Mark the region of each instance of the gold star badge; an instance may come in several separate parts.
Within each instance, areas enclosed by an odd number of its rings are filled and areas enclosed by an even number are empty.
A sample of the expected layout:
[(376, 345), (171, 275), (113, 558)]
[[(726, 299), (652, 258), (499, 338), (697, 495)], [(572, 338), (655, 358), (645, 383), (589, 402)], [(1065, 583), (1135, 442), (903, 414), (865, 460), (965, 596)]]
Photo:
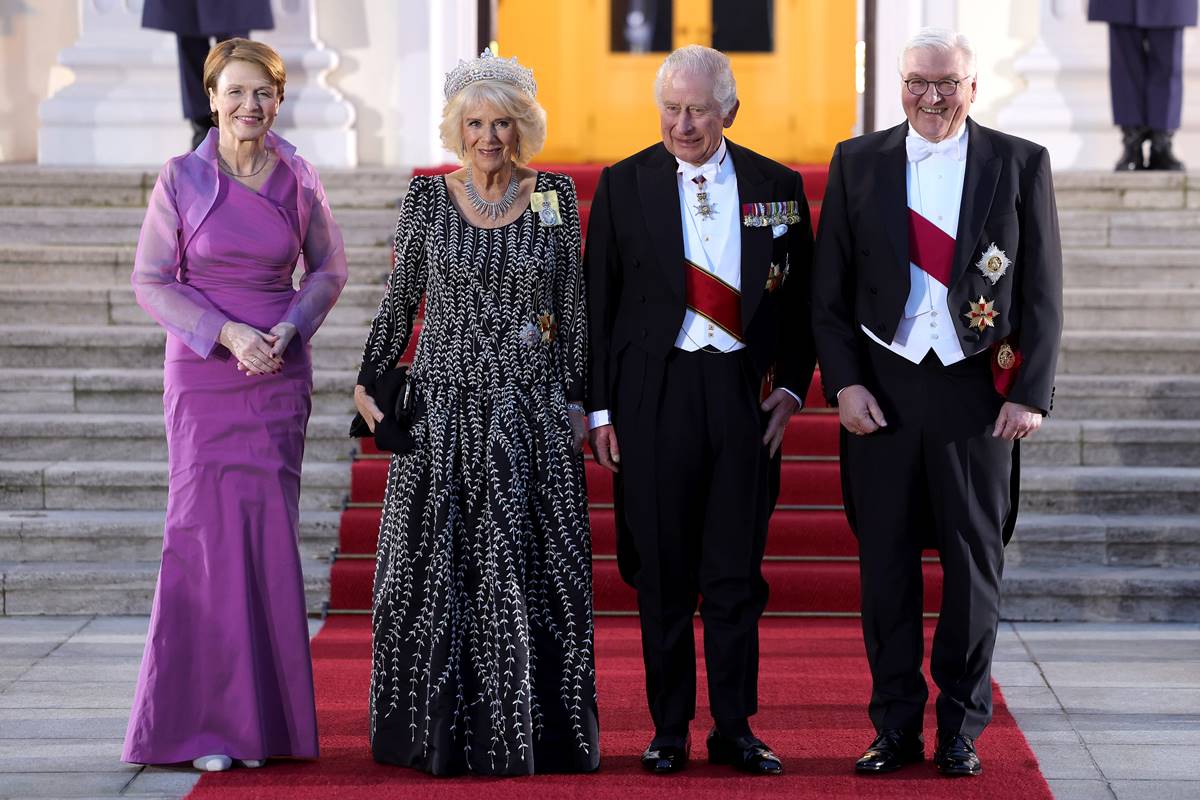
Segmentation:
[(988, 327), (994, 327), (994, 320), (998, 315), (995, 306), (994, 301), (986, 299), (981, 295), (977, 301), (969, 301), (970, 310), (963, 315), (968, 319), (969, 327), (977, 328), (981, 333)]

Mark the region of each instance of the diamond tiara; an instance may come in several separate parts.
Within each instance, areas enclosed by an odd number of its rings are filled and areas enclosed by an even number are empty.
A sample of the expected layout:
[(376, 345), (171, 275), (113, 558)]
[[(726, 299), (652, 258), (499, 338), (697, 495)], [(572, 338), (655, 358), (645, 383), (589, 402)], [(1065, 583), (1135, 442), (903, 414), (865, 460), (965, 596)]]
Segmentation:
[(459, 60), (458, 65), (447, 74), (444, 89), (445, 100), (448, 100), (469, 84), (481, 80), (497, 80), (515, 85), (532, 99), (536, 97), (537, 86), (531, 70), (520, 65), (515, 57), (503, 58), (493, 55), (490, 49), (485, 49), (478, 58), (467, 61)]

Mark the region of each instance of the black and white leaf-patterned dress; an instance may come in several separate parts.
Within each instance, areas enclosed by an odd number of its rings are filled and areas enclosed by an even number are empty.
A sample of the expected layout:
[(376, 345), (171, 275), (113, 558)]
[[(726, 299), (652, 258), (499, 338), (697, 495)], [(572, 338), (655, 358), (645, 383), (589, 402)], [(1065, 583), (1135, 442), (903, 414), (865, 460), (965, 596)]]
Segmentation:
[(546, 226), (528, 209), (517, 221), (498, 229), (472, 227), (451, 204), (444, 177), (414, 177), (402, 205), (395, 240), (395, 266), (366, 344), (360, 381), (366, 385), (404, 353), (422, 295), (425, 299), (424, 321), (411, 370), (424, 406), (414, 428), (415, 450), (391, 460), (382, 515), (374, 590), (371, 738), (374, 759), (442, 774), (472, 772), (501, 775), (594, 770), (599, 760), (593, 645), (590, 536), (582, 459), (573, 449), (566, 402), (582, 398), (586, 343), (578, 213), (573, 181), (565, 176), (541, 172), (535, 190), (558, 192), (562, 224)]

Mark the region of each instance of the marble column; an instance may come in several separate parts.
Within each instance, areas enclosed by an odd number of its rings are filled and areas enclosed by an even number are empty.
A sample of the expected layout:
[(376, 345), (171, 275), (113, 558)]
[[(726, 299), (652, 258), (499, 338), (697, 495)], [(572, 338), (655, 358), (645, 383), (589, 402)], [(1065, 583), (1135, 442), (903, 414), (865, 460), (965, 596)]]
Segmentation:
[[(59, 63), (73, 71), (75, 80), (42, 103), (39, 108), (38, 162), (47, 165), (102, 166), (156, 166), (187, 149), (192, 134), (181, 114), (175, 35), (140, 28), (142, 0), (79, 0), (80, 36), (76, 43), (59, 54)], [(313, 0), (272, 0), (277, 29), (253, 35), (279, 49), (288, 71), (287, 96), (275, 129), (297, 145), (303, 156), (321, 166), (354, 166), (357, 160), (353, 107), (325, 83), (325, 76), (337, 65), (337, 56), (317, 39)]]

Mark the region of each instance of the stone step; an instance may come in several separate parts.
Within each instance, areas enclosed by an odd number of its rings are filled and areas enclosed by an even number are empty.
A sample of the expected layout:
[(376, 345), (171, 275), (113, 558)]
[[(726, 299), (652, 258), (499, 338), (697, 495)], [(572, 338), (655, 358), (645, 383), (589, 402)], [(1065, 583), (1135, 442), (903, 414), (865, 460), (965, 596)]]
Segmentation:
[[(75, 245), (83, 244), (136, 245), (145, 213), (144, 208), (122, 207), (75, 207), (9, 206), (0, 217), (0, 242), (27, 244)], [(396, 223), (396, 209), (340, 208), (333, 213), (347, 245), (364, 246), (377, 246), (389, 244), (394, 234)]]
[[(83, 413), (135, 413), (162, 414), (162, 368), (117, 369), (56, 368), (52, 369), (0, 369), (0, 409), (12, 413), (76, 412)], [(314, 369), (313, 411), (315, 415), (348, 415), (353, 413), (352, 390), (358, 370)]]
[(1194, 622), (1200, 618), (1200, 569), (1163, 569), (1156, 567), (1113, 567), (1086, 565), (1070, 567), (1018, 567), (1005, 571), (1001, 602), (1001, 618), (1009, 620), (1022, 621), (1154, 622)]
[(1200, 569), (1200, 516), (1147, 516), (1116, 514), (1019, 514), (1015, 535), (1006, 549), (1006, 564), (1013, 566), (1043, 567), (1093, 564), (1114, 567), (1147, 567)]
[(1200, 205), (1200, 185), (1184, 173), (1152, 172), (1125, 173), (1090, 171), (1066, 171), (1054, 175), (1056, 202), (1059, 210), (1076, 209), (1180, 209)]
[[(75, 562), (157, 562), (161, 556), (164, 515), (162, 510), (74, 511), (27, 511), (0, 511), (0, 562), (70, 561)], [(338, 541), (340, 512), (333, 510), (310, 510), (302, 512), (299, 527), (301, 552), (308, 558), (328, 560)]]
[[(46, 167), (30, 164), (0, 164), (0, 206), (121, 206), (145, 208), (159, 172), (137, 169), (81, 169)], [(322, 182), (333, 208), (394, 208), (408, 186), (409, 170), (372, 167), (359, 167), (352, 169), (337, 169), (327, 168), (320, 170)]]
[[(47, 284), (54, 287), (77, 286), (122, 288), (129, 287), (135, 249), (133, 244), (118, 245), (100, 244), (52, 244), (6, 243), (0, 240), (0, 286), (20, 288)], [(349, 286), (384, 285), (391, 268), (390, 242), (381, 245), (347, 246), (347, 257), (350, 273)]]
[(1100, 242), (1083, 240), (1076, 246), (1063, 246), (1064, 285), (1073, 288), (1157, 288), (1200, 289), (1200, 252), (1191, 247), (1133, 248), (1105, 247)]
[(1092, 330), (1069, 330), (1064, 332), (1057, 371), (1059, 375), (1070, 374), (1123, 374), (1200, 375), (1200, 330), (1149, 330), (1117, 331), (1098, 327)]
[[(168, 456), (163, 413), (129, 414), (67, 413), (50, 415), (43, 413), (0, 413), (0, 458), (11, 461), (90, 461), (145, 460), (166, 461)], [(349, 461), (357, 449), (357, 442), (348, 436), (350, 414), (312, 415), (307, 428), (305, 458), (322, 462)]]
[[(0, 563), (1, 608), (5, 615), (85, 614), (90, 615), (148, 615), (151, 610), (159, 566), (156, 562), (130, 563), (52, 562)], [(328, 599), (330, 564), (325, 560), (302, 559), (307, 608), (310, 614), (321, 614)]]
[(1200, 244), (1200, 209), (1164, 209), (1142, 210), (1118, 209), (1059, 209), (1059, 218), (1063, 247), (1092, 246), (1153, 249), (1160, 248), (1189, 248)]
[(1200, 419), (1200, 375), (1063, 375), (1056, 376), (1056, 393), (1052, 419), (1097, 419), (1116, 418), (1139, 419)]
[[(131, 286), (126, 282), (124, 286), (114, 287), (79, 285), (65, 287), (44, 285), (17, 287), (0, 285), (0, 318), (7, 324), (38, 324), (50, 319), (69, 319), (74, 325), (145, 325), (152, 319), (137, 303)], [(346, 285), (334, 308), (327, 317), (324, 324), (368, 326), (373, 318), (384, 292), (383, 285)]]
[(1022, 464), (1038, 465), (1053, 464), (1064, 466), (1170, 466), (1200, 467), (1200, 420), (1100, 420), (1076, 421), (1050, 417), (1034, 436), (1023, 442), (1021, 452)]
[[(156, 325), (86, 325), (49, 327), (44, 325), (0, 325), (0, 367), (32, 368), (50, 364), (60, 367), (99, 368), (137, 368), (161, 364), (164, 357), (165, 331)], [(322, 326), (313, 339), (312, 357), (314, 366), (325, 368), (356, 369), (361, 364), (362, 350), (367, 332), (364, 326), (329, 326)]]
[(1108, 288), (1069, 288), (1064, 291), (1064, 328), (1069, 329), (1122, 329), (1169, 328), (1177, 330), (1200, 330), (1200, 289), (1159, 288), (1137, 289), (1112, 287)]
[[(161, 510), (166, 508), (168, 475), (167, 464), (161, 461), (0, 461), (0, 510)], [(303, 466), (300, 502), (301, 510), (327, 510), (342, 508), (347, 494), (350, 477), (350, 463), (306, 461)]]
[(1098, 467), (1023, 466), (1021, 473), (1021, 511), (1046, 514), (1083, 514), (1176, 515), (1200, 514), (1200, 468), (1190, 467), (1108, 466)]

